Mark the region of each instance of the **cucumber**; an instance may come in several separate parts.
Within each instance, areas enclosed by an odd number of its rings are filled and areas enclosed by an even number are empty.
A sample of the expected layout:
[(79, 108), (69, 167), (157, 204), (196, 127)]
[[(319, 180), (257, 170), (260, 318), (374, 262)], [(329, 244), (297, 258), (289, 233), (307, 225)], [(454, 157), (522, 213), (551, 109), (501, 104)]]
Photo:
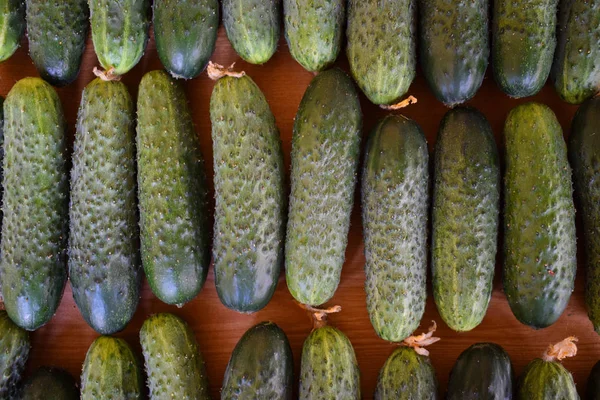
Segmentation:
[(474, 97), (481, 86), (487, 68), (489, 55), (489, 43), (488, 16), (489, 4), (488, 0), (459, 1), (437, 0), (420, 0), (419, 6), (420, 14), (420, 58), (425, 78), (437, 99), (450, 107), (464, 102)]
[(516, 2), (512, 0), (494, 0), (493, 5), (492, 50), (493, 76), (501, 90), (511, 97), (518, 98), (532, 96), (539, 92), (545, 83), (549, 75), (556, 45), (556, 17), (558, 0), (525, 0), (521, 2)]
[(25, 365), (29, 355), (30, 345), (30, 341), (28, 332), (14, 324), (10, 319), (6, 311), (0, 310), (0, 399), (10, 399), (15, 397), (17, 393), (17, 387), (24, 371)]
[(598, 162), (600, 155), (600, 136), (596, 133), (600, 132), (600, 98), (596, 97), (585, 102), (578, 110), (573, 120), (569, 140), (569, 160), (573, 170), (573, 177), (576, 197), (578, 201), (579, 210), (582, 216), (584, 237), (586, 252), (586, 279), (585, 300), (589, 317), (596, 332), (600, 334), (600, 166)]
[(447, 113), (441, 123), (436, 143), (432, 227), (432, 274), (434, 299), (441, 317), (450, 328), (456, 331), (468, 331), (480, 324), (486, 313), (491, 296), (496, 259), (500, 188), (500, 175), (498, 154), (492, 130), (485, 116), (475, 109), (467, 108), (455, 108)]
[(588, 378), (586, 391), (587, 395), (587, 399), (592, 400), (600, 400), (600, 362), (597, 362), (592, 369)]
[(513, 370), (510, 358), (501, 346), (493, 343), (476, 343), (462, 352), (452, 369), (448, 385), (447, 400), (503, 400), (512, 398), (513, 390)]
[(0, 37), (0, 62), (5, 61), (12, 56), (20, 45), (21, 39), (25, 30), (25, 0), (2, 0), (0, 3), (0, 31), (4, 33)]
[(86, 0), (26, 0), (27, 35), (29, 42), (29, 53), (41, 77), (50, 83), (57, 86), (64, 86), (74, 81), (78, 75), (87, 36), (89, 10)]
[(371, 102), (378, 105), (386, 105), (396, 103), (408, 90), (416, 74), (416, 0), (348, 0), (347, 48), (346, 53), (352, 75), (357, 84)]
[(215, 280), (218, 296), (224, 305), (239, 312), (255, 312), (266, 306), (275, 291), (283, 261), (284, 212), (284, 175), (281, 142), (273, 114), (262, 92), (250, 77), (245, 75), (240, 77), (226, 76), (219, 79), (214, 86), (210, 103), (210, 113), (212, 128), (215, 197), (215, 217), (213, 251)]
[(193, 332), (184, 320), (172, 314), (163, 313), (151, 316), (144, 323), (140, 331), (140, 340), (145, 362), (145, 366), (148, 379), (149, 396), (151, 400), (184, 399), (199, 399), (210, 400), (208, 382), (204, 362)]
[(262, 322), (249, 329), (241, 338), (234, 349), (226, 369), (221, 394), (221, 399), (239, 399), (250, 398), (273, 399), (293, 399), (293, 358), (292, 351), (285, 333), (275, 324), (271, 322)]
[(0, 285), (6, 309), (11, 319), (19, 326), (28, 330), (35, 330), (48, 322), (54, 314), (60, 302), (66, 280), (66, 254), (68, 226), (68, 196), (69, 190), (66, 154), (65, 128), (61, 103), (56, 91), (47, 83), (38, 78), (24, 78), (13, 86), (4, 103), (4, 172), (3, 183), (4, 191), (2, 209), (3, 214), (0, 271)]
[(222, 0), (223, 12), (223, 23), (229, 41), (239, 56), (246, 61), (253, 64), (264, 64), (272, 57), (276, 50), (280, 35), (281, 0), (248, 0), (244, 1), (230, 0)]
[(92, 36), (95, 52), (101, 65), (109, 75), (123, 75), (132, 69), (140, 60), (144, 52), (148, 38), (148, 31), (150, 23), (150, 7), (149, 0), (88, 0), (89, 4)]
[(154, 33), (158, 55), (164, 67), (176, 78), (190, 79), (196, 77), (204, 70), (215, 47), (219, 22), (219, 5), (218, 0), (155, 0), (153, 4), (153, 23)]
[(539, 103), (528, 103), (515, 107), (508, 115), (504, 129), (506, 141), (506, 170), (504, 188), (504, 262), (503, 285), (511, 310), (520, 322), (537, 329), (547, 327), (557, 320), (566, 307), (574, 287), (576, 259), (575, 213), (572, 197), (571, 172), (567, 159), (567, 150), (560, 125), (551, 109)]
[(305, 69), (312, 72), (321, 71), (325, 69), (335, 62), (339, 54), (342, 43), (346, 12), (346, 0), (327, 0), (323, 1), (307, 0), (283, 0), (283, 6), (285, 37), (292, 57)]
[(74, 378), (66, 371), (60, 368), (48, 367), (40, 367), (26, 380), (21, 391), (20, 398), (23, 400), (76, 400), (80, 399), (79, 391), (76, 385)]
[(140, 212), (141, 250), (143, 264), (149, 284), (154, 294), (163, 302), (182, 305), (195, 297), (200, 291), (205, 281), (210, 261), (208, 211), (204, 163), (183, 88), (163, 71), (153, 71), (144, 75), (139, 87), (137, 137), (138, 191)]
[(291, 165), (291, 190), (285, 252), (286, 277), (288, 288), (295, 299), (302, 303), (315, 306), (325, 303), (333, 296), (338, 286), (344, 259), (353, 201), (362, 125), (362, 116), (358, 97), (350, 78), (338, 68), (320, 73), (312, 80), (303, 97), (296, 115), (292, 140)]
[(413, 348), (401, 346), (397, 348), (386, 361), (379, 373), (374, 398), (376, 400), (398, 399), (399, 400), (434, 400), (438, 399), (438, 385), (434, 369), (428, 357), (417, 353)]
[(598, 38), (600, 34), (600, 0), (562, 0), (559, 6), (558, 29), (558, 43), (554, 57), (554, 61), (551, 74), (555, 89), (562, 99), (571, 104), (579, 104), (600, 91), (600, 46), (598, 46)]
[(366, 150), (362, 175), (362, 215), (366, 262), (365, 266), (366, 280), (367, 306), (371, 322), (377, 334), (386, 341), (400, 342), (412, 333), (418, 326), (425, 309), (427, 264), (427, 229), (429, 194), (429, 158), (426, 140), (419, 126), (413, 121), (402, 116), (389, 115), (379, 122), (369, 137)]
[(84, 319), (93, 329), (102, 334), (111, 334), (123, 329), (131, 319), (138, 305), (141, 279), (138, 245), (138, 230), (136, 210), (135, 183), (134, 105), (125, 85), (119, 82), (106, 82), (97, 77), (84, 89), (79, 110), (74, 146), (71, 179), (69, 253), (69, 273), (74, 299)]

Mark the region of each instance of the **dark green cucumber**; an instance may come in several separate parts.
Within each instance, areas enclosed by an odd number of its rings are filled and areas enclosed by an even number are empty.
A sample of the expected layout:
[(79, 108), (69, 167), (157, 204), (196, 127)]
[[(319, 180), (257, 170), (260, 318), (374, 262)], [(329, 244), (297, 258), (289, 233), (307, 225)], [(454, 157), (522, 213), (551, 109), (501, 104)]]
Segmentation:
[(492, 50), (493, 73), (495, 81), (504, 92), (511, 97), (520, 98), (534, 95), (540, 91), (547, 79), (551, 69), (556, 43), (557, 0), (527, 0), (516, 2), (512, 0), (494, 0), (493, 5)]
[(592, 369), (588, 378), (586, 392), (587, 396), (586, 398), (590, 400), (600, 400), (600, 362), (597, 362)]
[(120, 75), (127, 73), (138, 63), (144, 52), (148, 38), (148, 31), (150, 23), (150, 7), (149, 0), (88, 0), (89, 2), (92, 37), (95, 51), (101, 66), (111, 74)]
[(4, 103), (4, 172), (3, 183), (4, 191), (2, 209), (3, 214), (0, 271), (0, 285), (6, 309), (11, 319), (19, 326), (28, 330), (35, 330), (50, 321), (60, 302), (66, 280), (66, 254), (68, 226), (68, 196), (69, 190), (66, 152), (65, 128), (61, 103), (56, 91), (47, 83), (38, 78), (24, 78), (13, 86)]
[(491, 296), (496, 259), (500, 188), (500, 175), (498, 155), (493, 133), (485, 116), (475, 109), (465, 108), (455, 108), (447, 113), (441, 123), (436, 144), (432, 234), (432, 273), (434, 298), (441, 317), (451, 329), (458, 331), (468, 331), (480, 324), (486, 313)]
[(75, 379), (66, 371), (60, 368), (48, 367), (40, 367), (26, 380), (21, 391), (20, 398), (23, 400), (76, 400), (80, 399), (79, 391), (76, 385)]
[(346, 52), (352, 74), (357, 84), (373, 104), (383, 105), (396, 103), (408, 90), (416, 74), (416, 0), (348, 0), (347, 48)]
[(285, 37), (292, 57), (306, 70), (315, 72), (323, 70), (335, 62), (339, 54), (342, 42), (346, 11), (346, 0), (283, 0), (283, 8), (285, 32)]
[(0, 310), (0, 398), (5, 399), (10, 399), (17, 395), (18, 385), (24, 371), (25, 365), (29, 355), (30, 345), (29, 333), (13, 323), (5, 311)]
[(0, 2), (0, 32), (3, 32), (0, 36), (0, 62), (4, 61), (11, 57), (17, 49), (19, 47), (21, 38), (25, 30), (25, 0), (4, 0)]
[(362, 126), (362, 116), (359, 101), (354, 86), (348, 76), (339, 69), (333, 69), (317, 75), (306, 90), (296, 115), (292, 140), (291, 167), (291, 190), (285, 251), (286, 278), (289, 291), (298, 302), (315, 306), (322, 304), (331, 299), (337, 289), (344, 260), (353, 202)]
[(220, 299), (225, 306), (240, 312), (255, 312), (266, 306), (273, 294), (277, 284), (283, 259), (284, 213), (284, 184), (283, 157), (280, 138), (274, 117), (264, 95), (251, 78), (246, 75), (241, 77), (226, 76), (219, 79), (214, 87), (210, 103), (210, 112), (212, 128), (215, 198), (215, 218), (213, 252), (216, 288)]
[(509, 113), (504, 129), (506, 144), (506, 169), (504, 189), (504, 264), (503, 285), (510, 307), (519, 321), (534, 328), (543, 328), (555, 323), (566, 307), (574, 287), (576, 263), (575, 213), (572, 196), (571, 173), (567, 158), (567, 150), (560, 125), (551, 109), (544, 105), (536, 103), (526, 103), (515, 108)]
[(481, 86), (487, 68), (489, 55), (488, 9), (489, 4), (488, 0), (460, 0), (456, 1), (440, 0), (419, 0), (420, 20), (420, 58), (426, 80), (438, 100), (451, 107), (464, 102), (472, 98)]
[(210, 260), (207, 200), (204, 163), (183, 88), (163, 71), (151, 71), (144, 76), (140, 84), (138, 98), (137, 151), (142, 263), (151, 289), (158, 298), (166, 303), (182, 305), (195, 297), (200, 291), (206, 279)]
[(281, 29), (280, 25), (281, 13), (281, 0), (222, 0), (223, 12), (223, 21), (229, 41), (239, 56), (246, 61), (253, 64), (265, 64), (276, 51)]
[(558, 43), (554, 57), (554, 61), (551, 76), (556, 90), (562, 99), (572, 104), (578, 104), (600, 91), (600, 47), (598, 43), (600, 35), (600, 0), (562, 0), (559, 6), (558, 29)]
[(286, 335), (277, 325), (271, 322), (263, 322), (249, 329), (242, 337), (234, 349), (226, 369), (221, 394), (221, 400), (252, 398), (267, 399), (293, 399), (293, 355)]
[(476, 343), (462, 352), (452, 369), (448, 383), (447, 400), (504, 400), (512, 398), (513, 390), (513, 371), (511, 361), (508, 355), (501, 346), (493, 343)]
[(383, 119), (372, 132), (367, 144), (362, 175), (362, 215), (366, 258), (365, 271), (366, 275), (365, 288), (367, 295), (367, 306), (371, 322), (377, 334), (386, 341), (400, 342), (410, 335), (418, 326), (425, 309), (427, 264), (427, 229), (429, 194), (429, 159), (427, 143), (419, 126), (413, 121), (402, 116), (390, 115)]
[(586, 282), (585, 299), (589, 317), (596, 332), (600, 334), (600, 134), (600, 98), (596, 97), (585, 102), (578, 110), (573, 120), (569, 140), (569, 160), (573, 170), (575, 193), (582, 218), (584, 231), (584, 239), (586, 251)]
[(176, 78), (191, 79), (200, 74), (205, 68), (214, 50), (219, 22), (219, 5), (218, 0), (155, 0), (153, 4), (153, 23), (154, 33), (158, 55), (164, 67)]
[(123, 329), (131, 319), (137, 307), (139, 299), (141, 276), (138, 248), (138, 232), (135, 191), (135, 149), (134, 106), (126, 86), (119, 82), (106, 82), (97, 77), (83, 91), (79, 111), (72, 159), (69, 249), (69, 273), (75, 301), (83, 317), (90, 326), (101, 334), (111, 334)]
[(517, 400), (578, 400), (580, 399), (571, 373), (563, 366), (559, 362), (553, 361), (546, 361), (539, 358), (530, 362), (525, 368), (521, 376), (519, 381), (515, 398)]
[(145, 362), (146, 371), (148, 378), (147, 382), (150, 398), (154, 400), (181, 399), (189, 399), (210, 400), (209, 387), (204, 362), (193, 332), (184, 320), (172, 314), (164, 313), (151, 316), (144, 323), (140, 331), (140, 340)]
[(332, 399), (357, 400), (361, 398), (360, 385), (360, 373), (353, 347), (346, 335), (334, 327), (324, 326), (313, 330), (303, 344), (300, 375), (299, 400)]
[(87, 36), (89, 11), (86, 0), (26, 0), (27, 32), (30, 56), (42, 78), (54, 85), (63, 86), (73, 82), (77, 77), (79, 70)]

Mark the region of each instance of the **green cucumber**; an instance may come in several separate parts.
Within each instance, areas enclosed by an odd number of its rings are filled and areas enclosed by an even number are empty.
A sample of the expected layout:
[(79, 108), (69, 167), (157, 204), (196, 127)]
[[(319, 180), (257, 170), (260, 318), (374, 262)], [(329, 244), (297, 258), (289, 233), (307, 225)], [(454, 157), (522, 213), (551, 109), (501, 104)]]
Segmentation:
[(215, 198), (215, 218), (213, 252), (216, 288), (220, 299), (224, 305), (239, 312), (255, 312), (266, 306), (275, 291), (283, 261), (283, 247), (285, 203), (283, 157), (279, 134), (274, 117), (264, 95), (251, 78), (245, 75), (240, 77), (226, 76), (219, 79), (214, 86), (210, 103), (210, 113), (212, 128)]
[(365, 271), (366, 275), (365, 288), (367, 295), (367, 306), (371, 322), (377, 334), (386, 341), (400, 342), (410, 335), (418, 326), (425, 309), (427, 264), (427, 229), (429, 194), (429, 157), (427, 143), (419, 126), (413, 121), (402, 116), (389, 115), (377, 124), (368, 140), (362, 175), (362, 215), (366, 258)]
[(163, 71), (153, 71), (144, 75), (139, 88), (137, 138), (138, 188), (141, 236), (141, 251), (143, 264), (149, 284), (154, 294), (163, 302), (182, 305), (195, 297), (200, 291), (205, 281), (210, 261), (207, 199), (204, 163), (183, 87)]
[(25, 0), (2, 0), (0, 3), (0, 32), (4, 33), (0, 37), (0, 62), (5, 61), (13, 55), (19, 46), (22, 37), (25, 30)]
[(0, 310), (0, 398), (5, 399), (10, 399), (16, 396), (18, 389), (18, 385), (24, 371), (30, 348), (30, 341), (28, 332), (13, 323), (5, 311)]
[(132, 318), (139, 302), (141, 275), (138, 248), (138, 232), (135, 191), (135, 153), (134, 106), (126, 86), (119, 82), (106, 82), (97, 77), (84, 89), (79, 110), (74, 146), (71, 176), (70, 226), (69, 243), (69, 273), (74, 299), (84, 319), (93, 329), (102, 334), (111, 334), (123, 329)]
[(342, 42), (346, 11), (346, 0), (283, 0), (283, 8), (285, 32), (285, 37), (292, 57), (306, 70), (314, 72), (323, 70), (335, 62), (339, 54)]
[(249, 329), (241, 338), (234, 349), (226, 369), (221, 394), (221, 400), (253, 398), (270, 399), (293, 399), (293, 358), (292, 351), (285, 333), (275, 324), (271, 322), (263, 322)]
[(567, 158), (567, 150), (560, 125), (551, 109), (539, 103), (527, 103), (516, 107), (508, 114), (504, 129), (506, 144), (506, 169), (504, 189), (504, 269), (503, 278), (504, 290), (513, 313), (522, 323), (537, 329), (549, 326), (558, 319), (566, 307), (574, 287), (576, 267), (576, 248), (575, 213), (572, 196), (571, 171)]
[(592, 400), (600, 400), (600, 360), (593, 367), (588, 378), (586, 391), (587, 399)]
[(164, 67), (176, 78), (190, 79), (196, 77), (204, 70), (215, 47), (219, 22), (219, 5), (218, 0), (154, 0), (153, 7), (153, 23), (154, 33), (158, 55)]
[(109, 74), (122, 75), (131, 70), (140, 60), (144, 52), (148, 38), (148, 32), (150, 21), (150, 7), (149, 0), (88, 0), (89, 4), (92, 36), (95, 52), (101, 65)]
[(434, 299), (441, 317), (450, 328), (457, 331), (468, 331), (480, 324), (486, 313), (491, 296), (496, 259), (500, 188), (500, 175), (498, 154), (492, 130), (485, 116), (475, 109), (465, 108), (455, 108), (447, 113), (441, 123), (436, 143), (432, 227), (432, 274)]
[(30, 56), (42, 78), (55, 86), (64, 86), (74, 81), (78, 75), (87, 36), (89, 12), (87, 0), (26, 0), (27, 30)]
[(4, 191), (2, 209), (3, 214), (0, 271), (0, 285), (6, 309), (11, 319), (19, 326), (28, 330), (35, 330), (48, 322), (54, 314), (60, 302), (66, 281), (66, 254), (68, 226), (68, 196), (69, 191), (64, 118), (60, 100), (56, 92), (49, 84), (38, 78), (24, 78), (13, 86), (4, 103), (4, 172), (3, 183)]
[(396, 103), (408, 90), (416, 74), (416, 0), (348, 0), (347, 48), (346, 52), (352, 74), (355, 81), (371, 102), (378, 105), (386, 105)]
[(192, 330), (184, 320), (172, 314), (163, 313), (151, 316), (144, 323), (140, 331), (140, 340), (145, 362), (145, 366), (148, 379), (149, 396), (151, 400), (184, 399), (193, 399), (210, 400), (209, 389), (205, 366)]
[(75, 379), (66, 371), (60, 368), (48, 367), (40, 367), (26, 380), (21, 391), (20, 398), (23, 400), (76, 400), (80, 399), (79, 391), (76, 385)]
[(353, 202), (362, 126), (362, 115), (356, 90), (348, 76), (339, 69), (333, 69), (319, 74), (312, 80), (303, 97), (296, 115), (292, 140), (291, 167), (291, 190), (285, 252), (286, 277), (288, 288), (295, 299), (302, 303), (315, 306), (325, 303), (333, 296), (338, 286), (344, 260)]

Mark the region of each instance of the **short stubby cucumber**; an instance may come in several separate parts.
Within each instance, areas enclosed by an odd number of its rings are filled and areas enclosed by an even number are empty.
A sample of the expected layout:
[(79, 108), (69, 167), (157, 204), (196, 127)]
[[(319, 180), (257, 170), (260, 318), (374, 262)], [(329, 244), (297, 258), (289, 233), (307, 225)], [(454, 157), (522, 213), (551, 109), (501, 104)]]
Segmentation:
[(150, 400), (188, 399), (210, 400), (208, 382), (204, 362), (193, 332), (184, 320), (172, 314), (163, 313), (151, 316), (144, 323), (140, 331), (140, 340), (145, 362), (145, 366)]
[(210, 114), (212, 126), (215, 200), (215, 218), (213, 252), (216, 288), (220, 299), (225, 306), (240, 312), (255, 312), (266, 306), (275, 291), (283, 261), (284, 220), (285, 206), (283, 158), (279, 134), (274, 117), (264, 95), (251, 78), (245, 75), (240, 77), (230, 76), (221, 77), (215, 84), (210, 103)]
[(94, 341), (88, 350), (83, 364), (81, 380), (81, 400), (108, 399), (113, 399), (133, 400), (142, 399), (144, 392), (144, 385), (140, 367), (137, 358), (127, 343), (122, 339), (105, 336), (101, 336)]
[(386, 400), (390, 399), (407, 400), (437, 400), (438, 385), (434, 369), (428, 357), (417, 353), (413, 348), (401, 346), (394, 351), (387, 360), (379, 372), (376, 389), (374, 396), (374, 400)]
[(221, 394), (221, 400), (245, 399), (250, 398), (291, 400), (293, 396), (293, 358), (292, 351), (285, 333), (275, 324), (271, 322), (262, 322), (249, 329), (242, 337), (234, 349), (226, 369)]
[(475, 109), (467, 108), (455, 108), (447, 113), (441, 123), (435, 148), (435, 170), (432, 220), (432, 273), (434, 298), (441, 317), (451, 329), (458, 331), (468, 331), (480, 324), (486, 313), (491, 296), (496, 259), (500, 189), (500, 175), (498, 154), (492, 130), (485, 116)]
[(4, 138), (3, 183), (4, 191), (2, 208), (3, 216), (1, 242), (0, 283), (6, 309), (11, 319), (19, 326), (28, 330), (35, 330), (49, 321), (54, 314), (60, 302), (67, 277), (66, 256), (68, 225), (68, 197), (69, 189), (66, 156), (67, 151), (63, 113), (59, 97), (56, 92), (49, 84), (38, 78), (24, 78), (13, 86), (4, 103)]
[(40, 367), (25, 381), (20, 394), (22, 400), (80, 400), (80, 395), (75, 380), (68, 372), (62, 369), (53, 367)]
[(425, 309), (427, 265), (427, 229), (429, 194), (429, 157), (427, 143), (419, 126), (413, 121), (402, 116), (389, 115), (376, 125), (368, 140), (362, 175), (362, 214), (365, 248), (365, 263), (367, 304), (371, 322), (377, 334), (384, 340), (398, 342), (409, 336), (418, 326)]
[(591, 371), (587, 381), (587, 386), (586, 390), (587, 398), (590, 400), (600, 400), (600, 361), (594, 365)]
[(348, 0), (347, 45), (346, 53), (354, 80), (372, 103), (380, 105), (387, 105), (395, 103), (407, 92), (416, 74), (416, 0)]
[(504, 132), (506, 144), (506, 169), (504, 187), (504, 261), (503, 287), (512, 311), (519, 321), (534, 328), (543, 328), (555, 323), (566, 307), (574, 287), (576, 259), (575, 214), (572, 196), (571, 171), (567, 158), (567, 150), (560, 125), (551, 109), (539, 103), (526, 103), (511, 110), (505, 123)]
[(18, 386), (25, 368), (25, 364), (28, 358), (30, 349), (30, 341), (28, 332), (13, 323), (6, 312), (0, 310), (0, 398), (5, 399), (10, 399), (17, 395), (18, 390)]
[(123, 329), (132, 318), (139, 301), (141, 276), (138, 246), (138, 229), (136, 208), (135, 131), (134, 105), (125, 85), (119, 82), (107, 82), (97, 78), (84, 88), (79, 110), (75, 137), (71, 175), (70, 226), (69, 243), (69, 273), (74, 299), (83, 317), (90, 326), (101, 334), (111, 334)]
[(285, 32), (285, 37), (292, 57), (304, 68), (309, 71), (322, 71), (335, 62), (340, 51), (346, 14), (346, 0), (283, 0), (283, 8)]
[(327, 302), (334, 294), (339, 283), (344, 260), (353, 202), (362, 126), (362, 115), (357, 94), (352, 82), (346, 74), (337, 68), (319, 74), (312, 80), (301, 101), (295, 120), (292, 141), (291, 164), (291, 190), (285, 252), (286, 277), (288, 288), (295, 299), (302, 303), (315, 306)]
[(0, 31), (4, 33), (0, 37), (0, 62), (5, 61), (12, 56), (19, 46), (21, 38), (25, 30), (25, 0), (4, 0), (0, 2)]
[(151, 71), (143, 77), (139, 87), (137, 137), (138, 187), (140, 217), (142, 262), (151, 289), (158, 298), (166, 303), (182, 305), (195, 297), (200, 291), (206, 279), (210, 260), (208, 215), (204, 162), (183, 87), (163, 71)]

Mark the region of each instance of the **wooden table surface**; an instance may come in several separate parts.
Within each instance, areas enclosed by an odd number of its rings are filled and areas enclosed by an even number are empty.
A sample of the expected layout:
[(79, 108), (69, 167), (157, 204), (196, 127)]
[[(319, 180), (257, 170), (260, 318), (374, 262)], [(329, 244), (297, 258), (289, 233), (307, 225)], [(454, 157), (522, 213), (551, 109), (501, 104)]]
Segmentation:
[[(600, 356), (600, 341), (587, 317), (583, 296), (583, 265), (580, 260), (575, 291), (564, 314), (552, 327), (536, 331), (519, 323), (510, 311), (501, 284), (501, 264), (499, 255), (493, 294), (487, 315), (480, 326), (468, 333), (455, 333), (444, 324), (436, 310), (430, 289), (425, 314), (418, 332), (425, 330), (434, 319), (438, 324), (436, 335), (443, 339), (429, 348), (440, 385), (440, 394), (445, 390), (450, 370), (459, 354), (471, 344), (484, 341), (496, 342), (508, 350), (518, 375), (530, 360), (541, 355), (547, 345), (573, 334), (579, 338), (577, 356), (564, 361), (564, 365), (572, 372), (579, 391), (583, 394), (589, 372)], [(125, 330), (115, 335), (125, 339), (139, 353), (139, 330), (145, 318), (156, 312), (172, 312), (184, 318), (193, 328), (206, 361), (212, 396), (218, 398), (224, 372), (232, 350), (244, 332), (259, 321), (270, 320), (275, 322), (286, 332), (293, 350), (296, 373), (299, 369), (301, 348), (312, 326), (308, 315), (296, 305), (288, 291), (282, 273), (276, 293), (266, 308), (252, 315), (244, 315), (228, 310), (217, 299), (212, 268), (202, 292), (192, 301), (181, 308), (165, 305), (154, 297), (145, 282), (137, 312)], [(370, 324), (366, 310), (363, 272), (364, 260), (358, 196), (356, 195), (348, 246), (340, 285), (329, 305), (340, 304), (344, 310), (330, 318), (330, 323), (345, 332), (353, 344), (361, 370), (361, 385), (364, 399), (372, 398), (379, 370), (396, 345), (379, 339)], [(275, 56), (265, 66), (255, 66), (243, 63), (231, 47), (221, 25), (213, 60), (224, 65), (237, 61), (236, 68), (247, 72), (264, 92), (274, 114), (281, 134), (286, 165), (289, 169), (291, 139), (294, 117), (303, 94), (313, 76), (293, 60), (283, 39)], [(62, 301), (55, 316), (49, 323), (32, 334), (32, 347), (28, 364), (28, 372), (42, 365), (60, 366), (78, 378), (87, 349), (98, 334), (86, 325), (74, 303), (68, 283)], [(488, 118), (494, 131), (501, 155), (503, 151), (502, 127), (506, 116), (512, 107), (529, 100), (536, 100), (547, 104), (554, 110), (567, 136), (576, 108), (561, 101), (549, 83), (536, 97), (523, 100), (511, 100), (496, 87), (488, 68), (488, 75), (477, 95), (469, 104), (481, 110)], [(209, 101), (213, 85), (204, 72), (200, 77), (184, 83), (204, 155), (212, 188), (212, 160), (209, 112)], [(408, 94), (418, 97), (418, 103), (402, 110), (403, 114), (417, 121), (425, 133), (432, 151), (439, 123), (447, 109), (433, 97), (422, 75), (420, 71)], [(92, 70), (98, 63), (89, 37), (77, 82), (59, 89), (71, 138), (73, 133), (82, 90), (94, 77)], [(19, 78), (38, 75), (28, 55), (26, 39), (12, 58), (0, 65), (0, 95), (5, 96)], [(137, 96), (137, 87), (143, 74), (148, 71), (162, 68), (151, 36), (145, 55), (137, 66), (123, 78), (133, 96)], [(365, 138), (375, 124), (386, 112), (373, 105), (361, 94)], [(579, 237), (578, 256), (582, 260), (581, 223), (578, 218)], [(342, 51), (337, 64), (347, 71), (347, 62)]]

